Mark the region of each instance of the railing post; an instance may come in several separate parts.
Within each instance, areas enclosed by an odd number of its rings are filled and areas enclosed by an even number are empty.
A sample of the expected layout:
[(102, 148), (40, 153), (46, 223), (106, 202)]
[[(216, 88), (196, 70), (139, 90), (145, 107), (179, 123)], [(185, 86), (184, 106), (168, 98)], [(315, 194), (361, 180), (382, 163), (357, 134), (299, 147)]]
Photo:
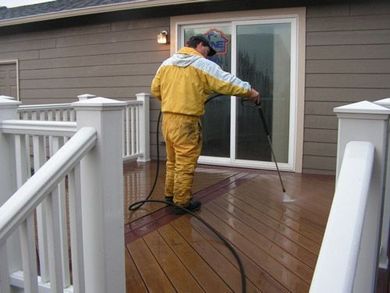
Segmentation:
[[(15, 146), (13, 137), (5, 135), (0, 131), (0, 156), (1, 160), (0, 167), (0, 206), (17, 190), (16, 180)], [(18, 237), (18, 233), (14, 233), (12, 237), (9, 238), (7, 245), (8, 264), (10, 273), (14, 272), (22, 268), (20, 253), (20, 247)], [(4, 96), (0, 96), (0, 125), (3, 120), (13, 119), (17, 119), (17, 108), (21, 103), (13, 99), (15, 98)]]
[(150, 95), (146, 93), (138, 93), (137, 95), (136, 93), (137, 101), (141, 101), (143, 102), (143, 106), (141, 107), (140, 116), (140, 132), (139, 136), (140, 142), (140, 149), (143, 154), (144, 155), (137, 160), (143, 162), (150, 161), (150, 119), (149, 113), (150, 103)]
[(85, 273), (86, 293), (125, 292), (124, 219), (123, 171), (122, 152), (122, 111), (126, 103), (100, 97), (71, 103), (77, 114), (77, 127), (91, 126), (97, 130), (97, 144), (81, 162), (80, 169), (81, 176), (82, 212)]
[[(388, 269), (389, 261), (387, 253), (388, 249), (390, 222), (390, 165), (387, 160), (385, 161), (386, 167), (385, 189), (384, 194), (383, 213), (382, 226), (381, 241), (379, 259), (379, 267), (383, 269)], [(380, 100), (373, 102), (376, 104), (390, 109), (390, 97), (385, 99)], [(390, 136), (388, 131), (387, 136), (388, 141), (387, 150), (387, 158), (390, 158), (389, 150), (390, 140)]]
[(367, 141), (372, 143), (375, 148), (375, 154), (373, 170), (366, 210), (358, 259), (353, 292), (374, 292), (378, 262), (378, 257), (381, 229), (383, 195), (385, 168), (385, 162), (387, 158), (387, 135), (390, 110), (386, 108), (367, 101), (364, 101), (352, 104), (335, 108), (339, 121), (339, 125), (337, 155), (337, 176), (339, 172), (346, 144), (351, 141)]

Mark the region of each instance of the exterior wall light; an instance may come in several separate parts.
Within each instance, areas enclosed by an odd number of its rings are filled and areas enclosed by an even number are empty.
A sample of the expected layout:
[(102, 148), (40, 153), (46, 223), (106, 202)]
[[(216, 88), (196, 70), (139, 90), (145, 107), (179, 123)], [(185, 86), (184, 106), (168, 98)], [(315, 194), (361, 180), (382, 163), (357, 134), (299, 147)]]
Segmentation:
[(157, 43), (160, 44), (168, 44), (168, 32), (164, 30), (160, 32), (157, 36)]

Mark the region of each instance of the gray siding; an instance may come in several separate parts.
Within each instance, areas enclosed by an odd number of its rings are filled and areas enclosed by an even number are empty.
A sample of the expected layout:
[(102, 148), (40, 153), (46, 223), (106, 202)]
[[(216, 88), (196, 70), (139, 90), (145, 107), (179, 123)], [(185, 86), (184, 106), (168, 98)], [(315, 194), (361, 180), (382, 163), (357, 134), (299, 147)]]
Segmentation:
[(83, 25), (72, 27), (0, 36), (0, 60), (13, 59), (19, 59), (20, 77), (20, 97), (24, 104), (69, 102), (76, 100), (76, 96), (83, 93), (91, 93), (101, 96), (118, 99), (125, 99), (134, 98), (137, 92), (150, 92), (150, 83), (161, 61), (169, 56), (169, 46), (156, 44), (156, 36), (159, 31), (169, 29), (169, 18), (155, 18), (151, 19), (133, 20), (90, 25)]
[(328, 173), (334, 173), (336, 164), (337, 128), (337, 119), (333, 112), (333, 108), (344, 104), (366, 100), (372, 101), (386, 97), (390, 97), (390, 3), (376, 3), (372, 1), (365, 3), (307, 7), (306, 64), (306, 77), (303, 172)]

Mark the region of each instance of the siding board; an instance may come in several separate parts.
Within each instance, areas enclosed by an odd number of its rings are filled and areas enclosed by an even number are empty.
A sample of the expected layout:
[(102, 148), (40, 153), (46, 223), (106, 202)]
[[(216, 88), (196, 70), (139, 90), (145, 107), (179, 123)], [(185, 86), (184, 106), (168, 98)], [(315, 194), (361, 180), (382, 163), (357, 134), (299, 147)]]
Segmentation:
[(337, 151), (337, 144), (335, 143), (326, 143), (310, 142), (306, 142), (304, 145), (304, 151), (306, 155), (317, 156), (325, 156), (334, 157), (334, 155)]
[(386, 29), (376, 30), (352, 31), (347, 31), (325, 32), (308, 32), (306, 37), (307, 45), (311, 46), (316, 45), (343, 45), (352, 44), (356, 45), (373, 44), (388, 44), (390, 41), (390, 30)]
[(327, 143), (337, 143), (337, 130), (335, 129), (310, 129), (306, 128), (305, 131), (305, 142), (309, 142), (322, 143), (320, 142)]
[(308, 88), (313, 87), (344, 88), (367, 88), (386, 89), (390, 89), (390, 74), (306, 74), (306, 85)]
[[(16, 50), (18, 51), (22, 48), (24, 52), (27, 47), (29, 51), (30, 50), (37, 50), (49, 48), (55, 48), (55, 40), (53, 39), (46, 39), (44, 40), (35, 40), (25, 41), (25, 40), (18, 42), (11, 43), (5, 42), (1, 42), (0, 51), (0, 53), (15, 52)], [(21, 48), (19, 50), (15, 49), (17, 48)]]
[(322, 18), (327, 17), (348, 16), (350, 12), (350, 8), (348, 4), (343, 4), (341, 5), (326, 5), (308, 6), (307, 9), (307, 16), (311, 18), (320, 17)]
[(319, 87), (317, 88), (306, 88), (305, 101), (312, 101), (335, 102), (339, 102), (350, 103), (365, 100), (373, 101), (387, 97), (390, 97), (390, 89), (381, 89), (373, 88), (369, 89), (365, 88), (360, 89), (350, 88), (331, 88)]
[(169, 56), (169, 51), (160, 51), (150, 52), (145, 51), (141, 52), (137, 52), (121, 54), (110, 54), (94, 56), (90, 56), (61, 58), (37, 60), (30, 60), (20, 63), (20, 70), (31, 69), (39, 69), (60, 68), (64, 68), (84, 66), (109, 65), (130, 64), (142, 64), (150, 62), (153, 63), (162, 62), (160, 61)]
[(336, 115), (328, 116), (310, 115), (306, 114), (305, 117), (304, 126), (305, 128), (326, 129), (337, 129), (338, 123), (337, 118), (336, 120)]
[(146, 75), (150, 75), (155, 73), (160, 65), (160, 63), (147, 63), (141, 64), (109, 65), (100, 66), (76, 67), (64, 68), (25, 70), (22, 71), (20, 77), (22, 80), (33, 79), (66, 78), (77, 77), (88, 77), (111, 76), (123, 76)]
[(321, 46), (307, 46), (306, 51), (306, 60), (316, 60), (320, 59), (333, 60), (342, 60), (359, 59), (363, 60), (368, 59), (390, 59), (390, 44), (381, 44), (379, 45), (347, 45), (331, 46), (327, 45)]
[(327, 102), (321, 101), (318, 102), (314, 101), (309, 101), (305, 103), (305, 114), (308, 115), (334, 115), (333, 109), (336, 107), (345, 105), (347, 103), (343, 102), (331, 102), (325, 101)]
[(379, 73), (388, 74), (390, 73), (390, 59), (380, 59), (368, 60), (370, 59), (362, 60), (357, 59), (355, 60), (308, 60), (306, 64), (306, 73), (325, 73), (329, 74), (344, 73), (357, 74), (355, 73), (371, 74), (375, 74)]
[(345, 31), (368, 30), (377, 30), (390, 29), (390, 19), (388, 15), (381, 15), (377, 16), (369, 15), (367, 16), (355, 16), (346, 18), (345, 16), (340, 17), (318, 18), (309, 18), (307, 22), (307, 27), (309, 32), (322, 31)]
[(136, 86), (135, 87), (107, 88), (94, 88), (88, 87), (72, 89), (26, 89), (21, 91), (21, 95), (26, 103), (27, 104), (36, 104), (38, 99), (45, 99), (53, 101), (54, 104), (57, 99), (67, 99), (72, 102), (78, 95), (88, 93), (92, 93), (98, 96), (101, 96), (109, 98), (123, 98), (127, 99), (135, 97), (136, 94), (142, 92), (150, 92), (150, 86), (146, 87)]
[(25, 89), (57, 89), (92, 87), (90, 88), (113, 87), (117, 87), (140, 86), (145, 87), (150, 86), (153, 75), (137, 75), (133, 76), (118, 76), (96, 77), (85, 77), (71, 78), (61, 79), (63, 78), (55, 79), (48, 79), (26, 80), (21, 80), (21, 86)]
[(303, 168), (306, 169), (329, 171), (334, 172), (336, 163), (336, 157), (313, 156), (311, 155), (304, 155), (304, 161)]
[(141, 51), (145, 48), (148, 48), (149, 51), (157, 51), (161, 50), (155, 40), (143, 40), (135, 42), (108, 42), (104, 44), (88, 45), (84, 46), (80, 46), (61, 48), (49, 49), (40, 51), (40, 59), (61, 58), (81, 56), (90, 56), (92, 51), (94, 56), (95, 55), (116, 54), (132, 52), (137, 52)]
[(149, 28), (143, 29), (130, 31), (126, 31), (112, 32), (96, 34), (74, 36), (68, 37), (58, 38), (57, 43), (57, 47), (72, 47), (77, 46), (88, 45), (112, 43), (120, 42), (141, 41), (146, 41), (144, 40), (153, 41), (157, 45), (155, 40), (157, 28)]
[(390, 3), (387, 1), (368, 1), (370, 2), (360, 3), (355, 3), (351, 5), (350, 12), (351, 15), (380, 15), (384, 14), (389, 15), (390, 7)]

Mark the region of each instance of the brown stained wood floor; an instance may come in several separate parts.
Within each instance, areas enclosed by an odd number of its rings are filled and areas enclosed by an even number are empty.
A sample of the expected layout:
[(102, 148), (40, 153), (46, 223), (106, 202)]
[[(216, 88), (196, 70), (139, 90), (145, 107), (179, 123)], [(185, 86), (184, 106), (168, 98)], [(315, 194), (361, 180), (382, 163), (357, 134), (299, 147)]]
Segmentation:
[[(233, 245), (239, 254), (245, 268), (247, 284), (247, 292), (308, 292), (319, 251), (334, 192), (334, 176), (320, 175), (306, 175), (283, 172), (282, 176), (286, 187), (286, 193), (294, 202), (283, 202), (285, 196), (282, 192), (277, 173), (272, 171), (238, 169), (204, 166), (198, 166), (194, 181), (194, 197), (202, 201), (202, 209), (197, 214), (209, 223)], [(153, 183), (156, 162), (139, 165), (135, 163), (126, 164), (124, 168), (125, 200), (125, 223), (127, 292), (241, 292), (240, 272), (236, 261), (231, 253), (216, 236), (199, 221), (187, 215), (181, 216), (174, 215), (169, 208), (156, 204), (148, 204), (135, 212), (129, 212), (127, 208), (128, 204), (145, 198)], [(152, 199), (163, 199), (164, 167), (163, 166)]]

